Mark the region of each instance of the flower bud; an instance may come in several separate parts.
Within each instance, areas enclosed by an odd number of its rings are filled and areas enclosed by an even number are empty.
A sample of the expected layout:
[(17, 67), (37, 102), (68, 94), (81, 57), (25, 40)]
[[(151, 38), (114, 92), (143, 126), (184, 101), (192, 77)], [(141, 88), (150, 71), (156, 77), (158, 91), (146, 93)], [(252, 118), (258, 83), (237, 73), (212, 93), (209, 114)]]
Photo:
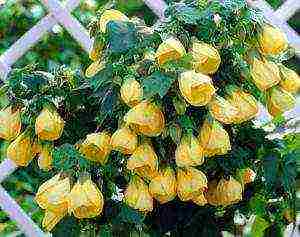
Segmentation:
[(70, 193), (69, 198), (69, 212), (74, 214), (75, 217), (80, 219), (85, 218), (92, 218), (100, 215), (103, 209), (104, 199), (102, 194), (94, 182), (88, 177), (84, 177), (77, 181), (77, 182), (73, 187)]
[(179, 58), (183, 57), (186, 53), (186, 51), (184, 47), (178, 39), (171, 37), (161, 43), (158, 48), (155, 56), (158, 63), (161, 66), (167, 62), (169, 61), (181, 59)]
[(52, 155), (52, 151), (51, 146), (47, 144), (47, 145), (38, 144), (38, 148), (37, 152), (38, 154), (38, 165), (40, 169), (47, 171), (51, 169), (52, 167), (52, 162), (53, 158)]
[(98, 22), (100, 29), (101, 32), (104, 33), (106, 32), (106, 28), (107, 24), (111, 21), (122, 21), (124, 22), (129, 21), (128, 17), (119, 11), (118, 10), (110, 9), (109, 10), (105, 10), (101, 16), (99, 22)]
[(126, 80), (125, 81), (121, 87), (120, 92), (122, 100), (129, 106), (132, 107), (136, 105), (140, 102), (141, 102), (143, 95), (143, 91), (141, 86), (139, 82), (134, 79), (130, 78)]
[(46, 209), (45, 214), (42, 222), (42, 226), (45, 230), (49, 232), (54, 228), (56, 224), (60, 222), (67, 213), (67, 209), (60, 212), (54, 212), (47, 210)]
[(137, 135), (127, 127), (122, 127), (124, 128), (119, 129), (112, 135), (111, 140), (110, 142), (113, 150), (115, 150), (119, 151), (124, 154), (132, 154), (135, 150), (137, 147), (138, 142)]
[(286, 111), (293, 109), (295, 105), (296, 101), (294, 97), (291, 93), (287, 92), (281, 88), (279, 87), (273, 87), (268, 91), (267, 100), (267, 108), (269, 113), (274, 117), (281, 114)]
[(254, 83), (258, 88), (259, 90), (264, 91), (265, 91), (270, 88), (279, 83), (281, 79), (280, 76), (280, 72), (278, 67), (275, 63), (267, 61), (261, 61), (255, 58), (254, 58), (251, 69), (251, 73), (252, 79)]
[(230, 124), (238, 120), (239, 110), (233, 105), (228, 101), (221, 97), (216, 95), (209, 104), (209, 108), (211, 113), (214, 118), (221, 122), (225, 124)]
[(294, 71), (283, 66), (281, 66), (280, 69), (281, 75), (281, 79), (282, 79), (280, 83), (281, 88), (288, 92), (292, 93), (296, 93), (300, 91), (300, 76)]
[(265, 25), (262, 30), (262, 32), (260, 36), (259, 37), (259, 42), (261, 50), (264, 54), (271, 54), (275, 55), (280, 53), (286, 49), (287, 49), (288, 45), (287, 37), (285, 35), (279, 28), (270, 26), (271, 25)]
[(155, 105), (146, 101), (143, 101), (128, 111), (124, 118), (124, 121), (133, 128), (136, 132), (141, 133), (147, 136), (151, 136), (151, 137), (160, 135), (165, 127), (165, 123), (164, 116), (161, 110)]
[(241, 184), (233, 178), (231, 177), (227, 180), (223, 178), (219, 181), (217, 188), (218, 195), (220, 195), (219, 197), (220, 205), (227, 206), (238, 202), (242, 200), (242, 195), (243, 189)]
[(243, 169), (242, 172), (242, 176), (243, 184), (245, 184), (252, 183), (254, 180), (256, 176), (256, 173), (250, 168), (245, 168), (247, 169)]
[(194, 42), (192, 47), (192, 51), (191, 51), (193, 59), (193, 68), (194, 68), (196, 72), (200, 72), (204, 74), (213, 74), (217, 71), (219, 67), (221, 62), (221, 58), (217, 49), (206, 43)]
[(57, 174), (52, 178), (44, 183), (40, 186), (36, 195), (35, 199), (37, 203), (42, 209), (46, 209), (49, 211), (56, 213), (60, 213), (68, 209), (68, 196), (70, 192), (70, 181), (68, 177), (63, 177), (63, 175), (61, 174)]
[(231, 150), (230, 139), (228, 134), (221, 124), (215, 120), (211, 118), (207, 118), (204, 122), (202, 127), (199, 133), (199, 139), (200, 143), (204, 149), (204, 156), (209, 157), (211, 157), (217, 155), (222, 155), (227, 154), (228, 151)]
[(237, 118), (234, 122), (239, 123), (246, 121), (247, 121), (255, 117), (258, 113), (258, 104), (256, 100), (252, 95), (241, 90), (237, 88), (232, 88), (229, 94), (226, 98), (227, 101), (231, 104), (238, 109), (238, 113)]
[(52, 141), (59, 139), (63, 131), (64, 126), (64, 122), (63, 120), (57, 112), (56, 110), (45, 107), (44, 108), (39, 115), (36, 120), (35, 125), (35, 132), (39, 139), (43, 140)]
[(215, 89), (212, 83), (212, 81), (210, 77), (200, 73), (196, 73), (196, 72), (191, 70), (191, 71), (182, 72), (178, 80), (179, 84), (180, 92), (187, 102), (194, 106), (203, 106), (207, 104), (211, 99), (215, 92)]
[(20, 112), (18, 111), (13, 112), (11, 107), (7, 107), (7, 108), (0, 111), (0, 138), (10, 141), (16, 138), (19, 134), (21, 130), (21, 123)]
[(102, 163), (100, 164), (105, 165), (106, 163), (111, 150), (110, 141), (111, 139), (109, 135), (105, 132), (100, 132), (102, 133), (94, 133), (87, 135), (87, 136), (83, 143), (79, 145), (79, 151), (88, 159), (97, 162)]
[(99, 60), (92, 62), (86, 70), (85, 72), (85, 76), (88, 78), (90, 78), (94, 76), (98, 73), (103, 69), (105, 68), (105, 61), (102, 61), (102, 59), (99, 59)]
[(178, 167), (196, 166), (200, 165), (204, 163), (203, 149), (199, 142), (197, 138), (192, 135), (188, 135), (188, 136), (183, 137), (175, 152), (176, 163)]
[(166, 203), (172, 200), (176, 197), (177, 193), (177, 184), (174, 170), (170, 167), (166, 167), (163, 171), (160, 171), (158, 175), (154, 178), (151, 181), (149, 185), (149, 189), (151, 196), (157, 200), (162, 204)]
[(203, 192), (204, 190), (207, 186), (207, 179), (204, 173), (197, 169), (192, 167), (189, 167), (185, 168), (178, 168), (177, 173), (177, 181), (178, 185), (177, 190), (178, 196), (182, 201), (186, 201), (191, 200), (195, 198), (199, 195), (199, 193)]
[(152, 147), (152, 146), (147, 143), (145, 143), (141, 145), (137, 147), (137, 148), (127, 161), (127, 169), (128, 169), (134, 172), (139, 175), (139, 176), (150, 180), (157, 176), (158, 172), (158, 158), (155, 152)]
[(192, 200), (194, 203), (200, 206), (203, 206), (208, 203), (203, 193), (203, 192), (204, 191), (200, 192), (193, 197)]
[(131, 180), (125, 192), (124, 199), (126, 204), (134, 209), (135, 209), (142, 212), (149, 212), (153, 210), (153, 200), (149, 192), (148, 186), (146, 185), (142, 179), (136, 176), (131, 179)]
[(34, 140), (30, 135), (29, 132), (26, 131), (21, 134), (8, 146), (7, 151), (7, 157), (13, 161), (14, 161), (16, 165), (21, 166), (27, 166), (34, 157), (36, 155), (34, 147), (35, 147)]

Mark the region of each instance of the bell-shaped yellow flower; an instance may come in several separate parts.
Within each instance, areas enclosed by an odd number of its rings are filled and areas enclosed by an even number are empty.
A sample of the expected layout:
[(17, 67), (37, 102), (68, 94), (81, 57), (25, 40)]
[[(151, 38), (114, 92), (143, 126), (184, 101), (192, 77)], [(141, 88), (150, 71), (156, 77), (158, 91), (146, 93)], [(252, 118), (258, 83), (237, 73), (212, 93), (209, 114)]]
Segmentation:
[(177, 166), (181, 167), (196, 166), (200, 165), (204, 163), (204, 160), (203, 149), (198, 140), (198, 139), (191, 134), (183, 137), (175, 152), (175, 157)]
[(217, 190), (219, 197), (219, 201), (220, 201), (219, 205), (227, 206), (238, 202), (242, 200), (242, 198), (243, 188), (241, 184), (232, 177), (230, 177), (229, 180), (227, 180), (223, 178), (220, 180), (217, 186)]
[(151, 103), (146, 101), (142, 101), (142, 102), (130, 109), (126, 115), (125, 114), (124, 120), (127, 124), (133, 128), (136, 132), (141, 133), (147, 136), (151, 136), (151, 137), (160, 135), (165, 127), (165, 123), (164, 116), (161, 110), (155, 105)]
[(46, 209), (45, 214), (42, 222), (42, 226), (45, 230), (49, 232), (54, 228), (56, 224), (62, 220), (66, 215), (67, 213), (67, 209), (64, 210), (59, 212), (54, 212), (47, 210)]
[(158, 48), (155, 56), (158, 63), (161, 66), (165, 63), (169, 61), (181, 59), (179, 58), (183, 57), (186, 53), (186, 51), (184, 47), (181, 42), (178, 39), (171, 37), (161, 43)]
[(220, 65), (221, 61), (221, 58), (217, 49), (210, 45), (205, 43), (195, 42), (194, 42), (192, 47), (192, 51), (191, 51), (193, 59), (193, 68), (194, 68), (196, 72), (200, 72), (206, 74), (211, 74), (215, 73), (218, 69)]
[(204, 173), (197, 169), (192, 167), (188, 167), (186, 168), (178, 168), (177, 173), (177, 185), (178, 183), (177, 192), (178, 196), (182, 201), (186, 201), (191, 200), (195, 198), (202, 192), (207, 188), (207, 179)]
[(157, 176), (158, 172), (158, 158), (152, 146), (147, 143), (145, 143), (141, 145), (137, 147), (137, 148), (127, 161), (127, 169), (128, 169), (134, 172), (140, 176), (146, 179), (150, 180)]
[(27, 166), (34, 157), (35, 157), (36, 153), (34, 148), (35, 146), (34, 141), (35, 140), (31, 137), (29, 132), (26, 131), (21, 134), (8, 146), (7, 151), (7, 157), (15, 162), (16, 165), (21, 166)]
[(125, 192), (124, 196), (124, 200), (126, 204), (134, 209), (138, 210), (142, 212), (149, 212), (153, 210), (153, 200), (149, 192), (149, 188), (148, 187), (141, 178), (140, 178), (136, 176), (131, 179), (131, 180)]
[(279, 87), (273, 87), (268, 91), (267, 100), (267, 108), (269, 113), (274, 117), (281, 114), (286, 111), (293, 109), (295, 105), (296, 101), (293, 95)]
[(81, 180), (77, 181), (77, 182), (73, 187), (70, 193), (69, 198), (69, 212), (75, 214), (73, 215), (77, 218), (92, 218), (97, 216), (100, 215), (103, 209), (104, 203), (104, 199), (102, 194), (98, 188), (95, 183), (93, 183), (91, 179), (86, 177)]
[(136, 105), (140, 102), (141, 102), (143, 95), (143, 90), (139, 82), (136, 80), (132, 78), (130, 78), (126, 80), (125, 81), (121, 87), (120, 92), (122, 100), (129, 106), (132, 107)]
[(51, 169), (52, 167), (52, 159), (53, 161), (52, 152), (52, 147), (48, 144), (40, 144), (36, 145), (38, 146), (37, 150), (38, 156), (38, 165), (40, 169), (47, 171)]
[(261, 33), (259, 37), (259, 42), (261, 50), (264, 54), (268, 54), (275, 55), (280, 53), (286, 49), (287, 49), (288, 45), (287, 37), (286, 36), (279, 28), (268, 25), (265, 25), (263, 28)]
[(170, 167), (166, 167), (166, 168), (159, 172), (159, 173), (156, 177), (152, 179), (149, 185), (149, 189), (151, 196), (157, 200), (162, 204), (166, 203), (172, 200), (176, 197), (177, 193), (177, 183), (174, 170)]
[(88, 159), (97, 162), (102, 163), (100, 164), (105, 165), (107, 161), (109, 155), (111, 151), (111, 147), (110, 142), (111, 139), (108, 133), (104, 132), (100, 132), (102, 133), (94, 133), (87, 135), (87, 136), (83, 143), (79, 145), (79, 151)]
[(16, 138), (19, 134), (21, 130), (21, 121), (20, 114), (19, 110), (13, 112), (11, 107), (7, 107), (7, 108), (0, 111), (0, 138), (10, 141)]
[(221, 205), (220, 196), (219, 192), (217, 190), (218, 182), (217, 180), (213, 180), (209, 182), (208, 183), (208, 189), (206, 195), (205, 193), (205, 197), (207, 201), (210, 205), (216, 206)]
[(70, 181), (68, 177), (64, 177), (64, 175), (60, 173), (56, 175), (52, 178), (44, 183), (40, 186), (36, 195), (35, 199), (38, 204), (42, 209), (46, 209), (50, 211), (55, 213), (59, 213), (63, 211), (68, 209), (68, 198), (70, 191)]
[(281, 79), (282, 79), (280, 83), (281, 88), (288, 92), (293, 93), (298, 93), (300, 90), (300, 76), (294, 71), (283, 66), (281, 66), (280, 69), (281, 75)]
[(254, 83), (261, 91), (265, 91), (275, 85), (279, 83), (281, 79), (280, 76), (280, 72), (278, 67), (275, 63), (268, 61), (262, 61), (255, 58), (254, 57), (251, 67), (251, 73), (252, 79)]
[(64, 126), (64, 122), (63, 120), (57, 112), (57, 111), (51, 108), (45, 107), (44, 108), (38, 116), (35, 123), (35, 131), (38, 138), (42, 140), (53, 141), (59, 139), (63, 131)]
[(208, 203), (207, 200), (204, 195), (203, 191), (199, 192), (198, 194), (194, 195), (194, 196), (191, 200), (196, 204), (200, 206), (203, 206)]
[(106, 32), (106, 28), (107, 24), (111, 21), (121, 21), (125, 22), (129, 21), (128, 17), (121, 12), (117, 10), (111, 9), (107, 10), (105, 10), (101, 16), (99, 22), (98, 22), (100, 29), (100, 31), (104, 33)]
[(228, 102), (238, 109), (238, 113), (237, 118), (234, 122), (239, 123), (246, 121), (247, 121), (253, 118), (257, 115), (259, 111), (258, 107), (258, 103), (254, 97), (250, 94), (243, 91), (237, 88), (231, 88), (229, 93), (226, 99)]
[(103, 59), (99, 59), (95, 61), (90, 64), (88, 68), (87, 68), (85, 72), (85, 76), (88, 78), (90, 78), (94, 76), (98, 73), (103, 69), (105, 68), (105, 61), (101, 60)]
[(126, 127), (122, 127), (124, 128), (119, 129), (112, 135), (111, 140), (111, 145), (113, 150), (115, 150), (119, 151), (124, 154), (131, 154), (136, 150), (138, 143), (138, 139), (136, 134), (128, 128)]
[(201, 129), (199, 133), (199, 139), (200, 143), (204, 149), (204, 156), (209, 157), (217, 155), (223, 155), (227, 153), (231, 148), (229, 135), (219, 122), (211, 118), (207, 118), (204, 122)]
[(211, 113), (214, 118), (221, 122), (225, 124), (230, 124), (238, 120), (239, 110), (235, 106), (225, 99), (221, 97), (216, 95), (209, 104), (209, 108)]
[(210, 77), (201, 73), (196, 73), (196, 72), (192, 70), (190, 71), (182, 72), (178, 80), (179, 84), (180, 92), (187, 102), (194, 106), (203, 106), (207, 104), (211, 99), (215, 92), (216, 91), (212, 83), (212, 81)]

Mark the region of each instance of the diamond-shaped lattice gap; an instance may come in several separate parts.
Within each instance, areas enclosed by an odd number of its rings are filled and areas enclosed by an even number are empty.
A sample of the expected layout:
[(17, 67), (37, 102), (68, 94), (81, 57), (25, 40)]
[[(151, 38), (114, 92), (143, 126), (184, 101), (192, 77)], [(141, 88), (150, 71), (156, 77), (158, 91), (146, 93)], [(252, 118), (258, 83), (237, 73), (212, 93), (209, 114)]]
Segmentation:
[(289, 19), (288, 23), (299, 35), (300, 33), (300, 10), (299, 10)]

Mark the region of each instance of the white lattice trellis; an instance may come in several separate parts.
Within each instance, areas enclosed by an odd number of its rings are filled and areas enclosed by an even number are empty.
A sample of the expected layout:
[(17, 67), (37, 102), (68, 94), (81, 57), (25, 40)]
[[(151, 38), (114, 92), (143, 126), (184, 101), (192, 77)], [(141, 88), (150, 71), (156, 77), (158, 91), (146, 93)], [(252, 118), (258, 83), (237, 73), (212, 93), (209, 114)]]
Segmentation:
[[(14, 63), (20, 58), (44, 36), (54, 25), (59, 24), (67, 30), (71, 35), (82, 47), (87, 53), (94, 42), (89, 36), (87, 31), (71, 13), (79, 4), (81, 0), (68, 0), (64, 5), (58, 0), (40, 0), (47, 9), (49, 13), (10, 47), (7, 51), (0, 56), (0, 78), (5, 79)], [(260, 8), (263, 12), (266, 18), (273, 24), (278, 26), (287, 34), (289, 42), (296, 50), (296, 54), (300, 57), (300, 38), (296, 32), (285, 22), (294, 15), (296, 11), (300, 9), (300, 0), (287, 0), (276, 12), (263, 0), (248, 0), (249, 4), (254, 7)], [(40, 237), (46, 235), (30, 218), (20, 207), (15, 200), (11, 198), (4, 188), (0, 185), (0, 203), (1, 209), (5, 211), (12, 220), (16, 221), (20, 229), (26, 236), (33, 237)], [(0, 184), (17, 169), (17, 167), (13, 162), (6, 158), (0, 165)], [(164, 11), (167, 6), (163, 0), (144, 0), (145, 4), (147, 4), (160, 19), (164, 21)]]

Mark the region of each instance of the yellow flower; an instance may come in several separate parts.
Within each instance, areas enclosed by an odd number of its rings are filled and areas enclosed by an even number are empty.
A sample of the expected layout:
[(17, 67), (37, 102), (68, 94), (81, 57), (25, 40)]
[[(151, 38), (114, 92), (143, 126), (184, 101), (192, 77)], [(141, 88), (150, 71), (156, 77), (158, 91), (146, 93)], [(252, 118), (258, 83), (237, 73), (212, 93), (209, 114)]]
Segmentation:
[(220, 196), (218, 192), (217, 191), (218, 182), (217, 180), (213, 180), (209, 182), (208, 183), (208, 190), (206, 194), (205, 193), (205, 197), (207, 201), (210, 205), (216, 206), (220, 205)]
[(186, 53), (185, 49), (184, 47), (178, 39), (171, 37), (161, 43), (158, 48), (155, 56), (158, 63), (161, 66), (165, 63), (169, 61), (181, 59), (179, 58), (183, 57)]
[(186, 100), (189, 103), (194, 106), (203, 106), (207, 104), (215, 93), (215, 89), (212, 83), (212, 81), (210, 77), (200, 73), (196, 73), (196, 72), (191, 70), (191, 71), (182, 72), (178, 80), (179, 81), (179, 85), (180, 91), (182, 95)]
[(94, 44), (93, 42), (93, 46), (89, 54), (89, 58), (94, 61), (96, 61), (101, 58), (103, 47), (104, 49), (104, 44), (100, 42), (98, 42), (95, 38)]
[(52, 154), (52, 150), (50, 145), (46, 144), (38, 144), (38, 151), (37, 149), (38, 157), (38, 165), (40, 169), (47, 171), (51, 169), (52, 167), (52, 161), (53, 159)]
[(158, 158), (155, 152), (152, 147), (152, 146), (147, 143), (145, 143), (141, 145), (137, 147), (137, 148), (127, 161), (127, 169), (133, 171), (137, 174), (142, 177), (150, 180), (156, 176), (157, 176), (158, 172)]
[(104, 201), (103, 195), (102, 194), (96, 185), (90, 178), (84, 178), (83, 180), (79, 180), (73, 187), (70, 193), (69, 198), (69, 212), (71, 213), (72, 212), (76, 218), (92, 218), (97, 216), (100, 215), (103, 209)]
[(100, 133), (94, 133), (87, 135), (87, 136), (83, 143), (79, 145), (79, 151), (88, 159), (97, 162), (102, 163), (100, 164), (105, 165), (106, 163), (111, 150), (110, 141), (111, 139), (107, 132), (102, 132)]
[(230, 149), (231, 151), (230, 139), (228, 134), (219, 122), (211, 118), (207, 118), (204, 122), (202, 127), (199, 133), (199, 139), (200, 143), (204, 149), (204, 156), (210, 157), (213, 156), (218, 155), (222, 155), (226, 154)]
[(7, 151), (7, 157), (15, 162), (16, 165), (21, 166), (27, 166), (34, 157), (36, 154), (34, 147), (35, 147), (34, 140), (30, 135), (29, 132), (26, 131), (21, 134), (8, 146)]
[(153, 210), (153, 200), (149, 192), (149, 188), (148, 187), (141, 178), (140, 178), (136, 176), (131, 179), (131, 180), (125, 192), (124, 199), (124, 200), (126, 204), (134, 209), (138, 210), (142, 212), (149, 212)]
[(261, 61), (255, 58), (254, 58), (251, 69), (251, 75), (254, 83), (261, 91), (265, 91), (275, 85), (279, 83), (281, 79), (280, 76), (280, 72), (278, 67), (275, 63), (267, 61)]
[(259, 38), (259, 42), (261, 50), (264, 54), (271, 54), (275, 55), (280, 53), (286, 49), (287, 49), (288, 45), (287, 37), (285, 35), (279, 28), (270, 26), (271, 25), (265, 25), (262, 30), (262, 32)]
[(203, 206), (208, 203), (207, 200), (204, 195), (203, 191), (199, 192), (198, 194), (194, 195), (194, 196), (191, 200), (196, 204), (200, 206)]
[(93, 62), (92, 62), (86, 70), (85, 72), (85, 76), (88, 78), (90, 78), (94, 76), (103, 69), (105, 68), (105, 64), (106, 62), (101, 59), (98, 60)]
[(242, 176), (243, 184), (247, 184), (253, 182), (256, 176), (256, 174), (251, 168), (247, 168), (243, 170), (242, 171)]
[(124, 128), (119, 129), (112, 135), (111, 140), (110, 142), (113, 150), (115, 150), (119, 151), (124, 154), (132, 154), (135, 150), (137, 147), (138, 142), (137, 135), (127, 127), (122, 127)]
[(160, 171), (158, 175), (154, 178), (151, 181), (149, 185), (149, 189), (151, 196), (157, 200), (162, 204), (163, 204), (172, 200), (176, 197), (177, 193), (177, 184), (174, 170), (170, 167), (166, 167), (163, 171)]
[(157, 136), (161, 134), (165, 126), (165, 123), (164, 116), (161, 110), (155, 105), (146, 101), (143, 101), (128, 111), (124, 118), (124, 121), (133, 128), (137, 132), (141, 133), (147, 136)]
[(19, 134), (21, 130), (21, 122), (20, 113), (18, 110), (14, 112), (13, 112), (11, 107), (7, 107), (7, 108), (0, 111), (0, 138), (10, 141), (16, 138)]
[(300, 76), (294, 71), (283, 66), (280, 67), (281, 77), (282, 81), (280, 83), (281, 88), (288, 92), (292, 93), (296, 93), (300, 91)]
[(70, 181), (68, 177), (63, 177), (63, 175), (61, 174), (57, 174), (52, 178), (44, 183), (40, 186), (36, 195), (35, 199), (39, 206), (43, 209), (48, 209), (46, 210), (56, 213), (64, 212), (62, 211), (68, 209), (68, 196), (70, 192)]
[(188, 135), (183, 137), (175, 152), (176, 163), (178, 167), (196, 166), (200, 165), (204, 163), (203, 149), (199, 142), (197, 138), (192, 135)]
[(35, 132), (39, 139), (44, 140), (51, 141), (59, 139), (63, 131), (64, 126), (64, 122), (63, 120), (57, 112), (56, 110), (45, 107), (44, 108), (39, 115), (36, 120), (35, 125)]
[(117, 10), (111, 9), (107, 10), (105, 10), (101, 16), (99, 22), (98, 22), (100, 29), (100, 31), (104, 33), (106, 32), (106, 28), (107, 24), (111, 21), (120, 21), (127, 22), (129, 21), (128, 17), (121, 12)]
[(269, 113), (274, 117), (281, 114), (286, 111), (293, 109), (295, 105), (296, 101), (293, 95), (279, 87), (273, 87), (268, 91), (267, 100), (267, 108)]
[(238, 109), (238, 113), (237, 118), (234, 122), (239, 123), (246, 121), (247, 121), (255, 117), (258, 113), (258, 104), (256, 100), (252, 95), (241, 90), (237, 88), (232, 88), (229, 94), (226, 98), (227, 101), (231, 104)]
[(221, 58), (217, 49), (210, 45), (205, 43), (195, 42), (194, 42), (192, 47), (193, 67), (194, 68), (196, 72), (200, 72), (206, 74), (211, 74), (215, 73), (218, 69), (220, 65), (221, 61)]
[(126, 80), (125, 81), (121, 87), (120, 92), (122, 100), (129, 106), (132, 107), (136, 105), (140, 102), (141, 102), (143, 95), (143, 91), (141, 86), (139, 82), (132, 78), (130, 78)]
[(182, 201), (186, 201), (194, 199), (196, 197), (207, 188), (207, 179), (204, 173), (197, 169), (192, 167), (188, 167), (186, 168), (178, 168), (177, 173), (177, 181), (178, 185), (177, 190), (178, 196)]
[(54, 212), (47, 210), (46, 209), (45, 214), (42, 222), (42, 226), (46, 231), (50, 232), (55, 226), (67, 213), (67, 209), (64, 210), (60, 212)]
[(219, 205), (226, 206), (236, 203), (242, 200), (242, 196), (243, 190), (242, 185), (237, 181), (234, 178), (230, 177), (229, 180), (227, 180), (223, 178), (220, 180), (217, 186), (217, 190), (219, 197), (219, 201), (220, 201)]
[(209, 108), (211, 113), (214, 118), (221, 122), (225, 124), (230, 124), (238, 120), (239, 110), (233, 105), (228, 101), (221, 97), (216, 95), (209, 104)]

